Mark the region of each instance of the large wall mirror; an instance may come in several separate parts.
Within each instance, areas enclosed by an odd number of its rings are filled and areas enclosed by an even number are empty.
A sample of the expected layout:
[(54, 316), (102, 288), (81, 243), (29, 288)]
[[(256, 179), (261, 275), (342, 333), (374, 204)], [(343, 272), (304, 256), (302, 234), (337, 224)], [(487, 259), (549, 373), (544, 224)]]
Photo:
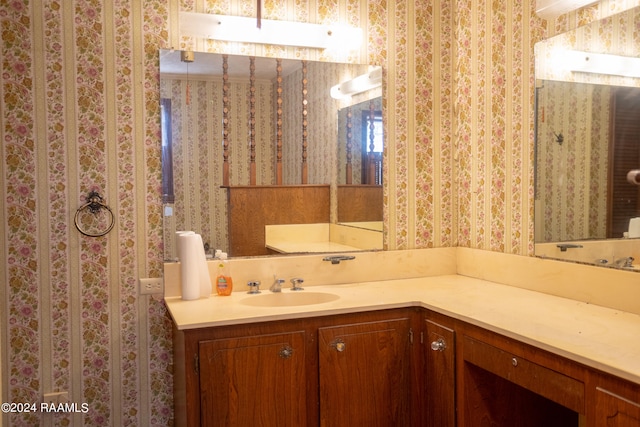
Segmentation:
[[(640, 169), (640, 77), (626, 76), (628, 70), (640, 73), (640, 66), (600, 70), (583, 68), (598, 65), (600, 54), (617, 55), (624, 59), (640, 57), (640, 41), (637, 30), (640, 22), (640, 7), (632, 9), (538, 43), (536, 47), (536, 148), (535, 233), (536, 255), (623, 268), (635, 268), (640, 258), (640, 186), (628, 178), (629, 172)], [(617, 58), (606, 56), (604, 65), (613, 67)]]
[(163, 187), (165, 260), (175, 260), (175, 232), (181, 230), (191, 230), (201, 234), (209, 253), (219, 248), (233, 256), (252, 256), (273, 254), (382, 249), (382, 123), (381, 86), (337, 100), (331, 96), (331, 87), (371, 72), (375, 68), (367, 65), (321, 62), (162, 50), (160, 54), (160, 78), (163, 161)]

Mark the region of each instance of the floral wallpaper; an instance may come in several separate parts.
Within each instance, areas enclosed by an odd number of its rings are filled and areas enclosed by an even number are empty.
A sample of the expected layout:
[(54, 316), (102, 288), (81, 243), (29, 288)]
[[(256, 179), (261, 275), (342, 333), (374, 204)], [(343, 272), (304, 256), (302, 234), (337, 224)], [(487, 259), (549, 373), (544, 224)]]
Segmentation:
[[(0, 8), (2, 44), (2, 162), (0, 169), (2, 224), (2, 274), (2, 323), (3, 402), (41, 402), (44, 392), (68, 391), (70, 402), (87, 404), (88, 411), (52, 414), (16, 413), (2, 415), (7, 425), (169, 425), (172, 417), (171, 328), (162, 302), (138, 295), (137, 277), (159, 277), (162, 271), (160, 201), (157, 196), (160, 182), (160, 159), (158, 132), (159, 103), (157, 49), (167, 39), (167, 5), (162, 1), (139, 2), (78, 0), (73, 2), (46, 1), (40, 2), (21, 1), (3, 2)], [(74, 225), (73, 216), (92, 190), (98, 191), (114, 213), (115, 228), (105, 237), (92, 238), (81, 235)]]
[[(173, 423), (171, 323), (161, 300), (137, 294), (139, 277), (160, 277), (162, 269), (162, 233), (158, 48), (182, 47), (314, 59), (336, 59), (329, 53), (269, 46), (227, 46), (180, 38), (177, 16), (180, 9), (254, 16), (253, 0), (41, 0), (20, 0), (0, 3), (1, 62), (0, 197), (0, 323), (3, 402), (39, 402), (45, 392), (69, 391), (69, 401), (88, 404), (88, 411), (56, 414), (28, 413), (3, 414), (6, 426), (61, 425), (169, 426)], [(387, 148), (385, 154), (385, 197), (386, 245), (390, 250), (458, 245), (527, 255), (533, 252), (533, 142), (533, 44), (544, 37), (546, 25), (533, 15), (533, 1), (496, 2), (488, 0), (437, 1), (313, 0), (302, 2), (275, 0), (265, 2), (264, 16), (315, 22), (342, 21), (365, 28), (365, 44), (360, 52), (341, 58), (345, 62), (379, 63), (384, 66), (384, 99)], [(72, 219), (91, 189), (99, 191), (114, 212), (115, 226), (108, 235), (94, 239), (79, 234)], [(550, 23), (549, 32), (560, 32), (633, 3), (625, 0), (610, 0)]]

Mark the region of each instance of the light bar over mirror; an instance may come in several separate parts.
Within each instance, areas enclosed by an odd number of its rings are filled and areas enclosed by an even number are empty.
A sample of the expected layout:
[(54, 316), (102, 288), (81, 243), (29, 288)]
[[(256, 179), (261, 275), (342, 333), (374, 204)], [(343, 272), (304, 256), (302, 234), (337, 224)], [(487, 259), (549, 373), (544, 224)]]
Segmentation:
[(259, 28), (255, 18), (188, 12), (180, 12), (180, 31), (182, 35), (206, 38), (207, 39), (234, 42), (265, 44), (350, 51), (359, 49), (362, 43), (363, 35), (362, 29), (340, 24), (327, 25), (298, 22), (261, 19)]
[(340, 99), (370, 90), (382, 86), (382, 69), (380, 66), (376, 66), (369, 72), (338, 84), (332, 87), (330, 92), (333, 99)]
[(581, 51), (570, 50), (565, 52), (563, 56), (569, 70), (576, 72), (580, 72), (602, 74), (627, 77), (640, 77), (640, 58), (634, 57), (610, 54), (605, 54)]

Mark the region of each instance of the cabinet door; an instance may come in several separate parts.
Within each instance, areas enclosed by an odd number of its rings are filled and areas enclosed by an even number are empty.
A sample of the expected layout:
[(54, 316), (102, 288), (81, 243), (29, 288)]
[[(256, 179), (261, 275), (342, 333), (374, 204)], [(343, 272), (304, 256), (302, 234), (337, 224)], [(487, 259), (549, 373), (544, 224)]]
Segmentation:
[(629, 399), (605, 389), (598, 387), (596, 390), (596, 420), (592, 425), (607, 427), (636, 427), (640, 426), (640, 393), (636, 392), (635, 401)]
[(320, 425), (328, 427), (353, 426), (410, 426), (410, 411), (411, 385), (410, 372), (411, 358), (409, 334), (410, 330), (410, 321), (406, 318), (383, 321), (378, 321), (319, 329), (319, 345)]
[(430, 427), (455, 427), (456, 423), (455, 418), (455, 340), (454, 331), (430, 320), (426, 320), (426, 336), (425, 373), (426, 425)]
[(201, 426), (285, 426), (298, 427), (306, 424), (306, 391), (307, 387), (305, 368), (305, 332), (287, 333), (205, 341), (199, 342), (200, 375)]

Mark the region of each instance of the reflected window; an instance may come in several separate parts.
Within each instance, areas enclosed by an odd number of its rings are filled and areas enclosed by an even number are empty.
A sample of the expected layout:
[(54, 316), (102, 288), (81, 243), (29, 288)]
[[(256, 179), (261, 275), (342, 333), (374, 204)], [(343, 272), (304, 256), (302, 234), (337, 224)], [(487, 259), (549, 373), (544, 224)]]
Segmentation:
[(382, 185), (382, 155), (384, 143), (383, 136), (382, 110), (370, 110), (368, 111), (362, 111), (362, 162), (364, 166), (362, 169), (362, 183), (372, 185)]
[(175, 203), (173, 180), (172, 138), (171, 115), (171, 99), (167, 98), (161, 98), (161, 131), (162, 181), (162, 200), (164, 204)]

